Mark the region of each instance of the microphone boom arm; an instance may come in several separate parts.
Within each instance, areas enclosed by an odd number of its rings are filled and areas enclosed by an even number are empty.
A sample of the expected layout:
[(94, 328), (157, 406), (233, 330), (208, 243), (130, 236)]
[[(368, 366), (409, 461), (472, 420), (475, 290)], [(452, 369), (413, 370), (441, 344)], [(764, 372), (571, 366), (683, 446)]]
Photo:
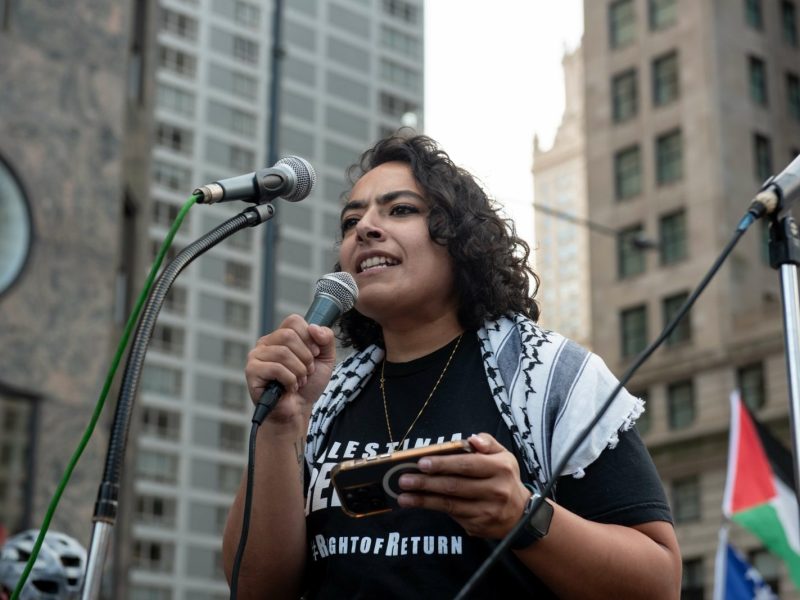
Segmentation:
[(245, 227), (253, 227), (271, 219), (275, 210), (270, 203), (250, 207), (215, 228), (182, 250), (171, 263), (167, 265), (153, 287), (138, 323), (126, 364), (110, 435), (103, 478), (99, 488), (93, 516), (93, 529), (90, 544), (86, 575), (81, 598), (85, 600), (96, 600), (100, 593), (103, 566), (112, 529), (116, 521), (119, 487), (134, 399), (136, 395), (146, 352), (159, 313), (168, 292), (177, 277), (194, 259)]

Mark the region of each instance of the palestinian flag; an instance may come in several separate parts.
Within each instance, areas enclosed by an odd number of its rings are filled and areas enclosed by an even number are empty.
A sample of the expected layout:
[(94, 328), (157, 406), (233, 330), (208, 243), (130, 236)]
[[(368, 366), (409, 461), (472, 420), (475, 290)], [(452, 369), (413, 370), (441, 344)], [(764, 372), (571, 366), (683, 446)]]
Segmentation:
[(723, 503), (723, 513), (732, 521), (742, 526), (760, 539), (768, 550), (783, 560), (796, 587), (800, 590), (800, 523), (797, 500), (794, 490), (794, 481), (791, 453), (753, 418), (741, 400), (736, 390), (731, 396), (731, 420), (727, 479)]

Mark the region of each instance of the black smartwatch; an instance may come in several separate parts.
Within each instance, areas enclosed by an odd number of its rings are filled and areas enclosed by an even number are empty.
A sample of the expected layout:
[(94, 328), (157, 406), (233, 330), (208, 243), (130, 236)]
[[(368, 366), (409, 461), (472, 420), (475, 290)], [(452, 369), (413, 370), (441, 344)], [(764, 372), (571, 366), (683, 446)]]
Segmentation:
[(547, 535), (553, 515), (553, 507), (545, 499), (541, 504), (535, 513), (531, 515), (531, 510), (535, 501), (542, 496), (535, 491), (531, 496), (526, 505), (523, 513), (526, 520), (524, 525), (515, 538), (510, 547), (515, 550), (521, 550), (526, 548)]

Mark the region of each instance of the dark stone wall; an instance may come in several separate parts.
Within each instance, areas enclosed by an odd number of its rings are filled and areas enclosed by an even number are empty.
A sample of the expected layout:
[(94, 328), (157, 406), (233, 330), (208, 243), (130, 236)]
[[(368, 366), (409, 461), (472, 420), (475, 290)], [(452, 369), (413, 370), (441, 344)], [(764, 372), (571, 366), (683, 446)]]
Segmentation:
[[(91, 416), (116, 344), (117, 330), (112, 318), (124, 187), (123, 146), (130, 3), (111, 0), (82, 0), (78, 2), (14, 1), (0, 37), (0, 155), (17, 173), (28, 195), (32, 211), (34, 234), (29, 262), (16, 285), (0, 297), (0, 381), (42, 396), (37, 451), (33, 524), (38, 527), (57, 484)], [(110, 396), (102, 419), (62, 499), (51, 526), (88, 544), (93, 506), (107, 441), (106, 430), (115, 397)]]

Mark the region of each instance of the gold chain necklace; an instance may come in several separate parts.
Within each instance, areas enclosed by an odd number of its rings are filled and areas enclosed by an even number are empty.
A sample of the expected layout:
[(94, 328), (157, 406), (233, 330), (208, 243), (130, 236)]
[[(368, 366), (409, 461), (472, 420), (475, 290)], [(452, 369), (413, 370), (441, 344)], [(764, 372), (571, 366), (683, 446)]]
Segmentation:
[[(448, 358), (446, 363), (433, 388), (421, 408), (396, 447), (401, 448), (403, 443), (426, 408), (439, 385), (453, 358), (460, 343), (463, 333), (458, 338), (454, 347)], [(380, 377), (380, 389), (383, 402), (385, 418), (390, 441), (393, 445), (394, 442), (388, 412), (388, 407), (385, 390), (385, 385), (384, 370), (386, 362), (385, 357), (382, 363)]]

